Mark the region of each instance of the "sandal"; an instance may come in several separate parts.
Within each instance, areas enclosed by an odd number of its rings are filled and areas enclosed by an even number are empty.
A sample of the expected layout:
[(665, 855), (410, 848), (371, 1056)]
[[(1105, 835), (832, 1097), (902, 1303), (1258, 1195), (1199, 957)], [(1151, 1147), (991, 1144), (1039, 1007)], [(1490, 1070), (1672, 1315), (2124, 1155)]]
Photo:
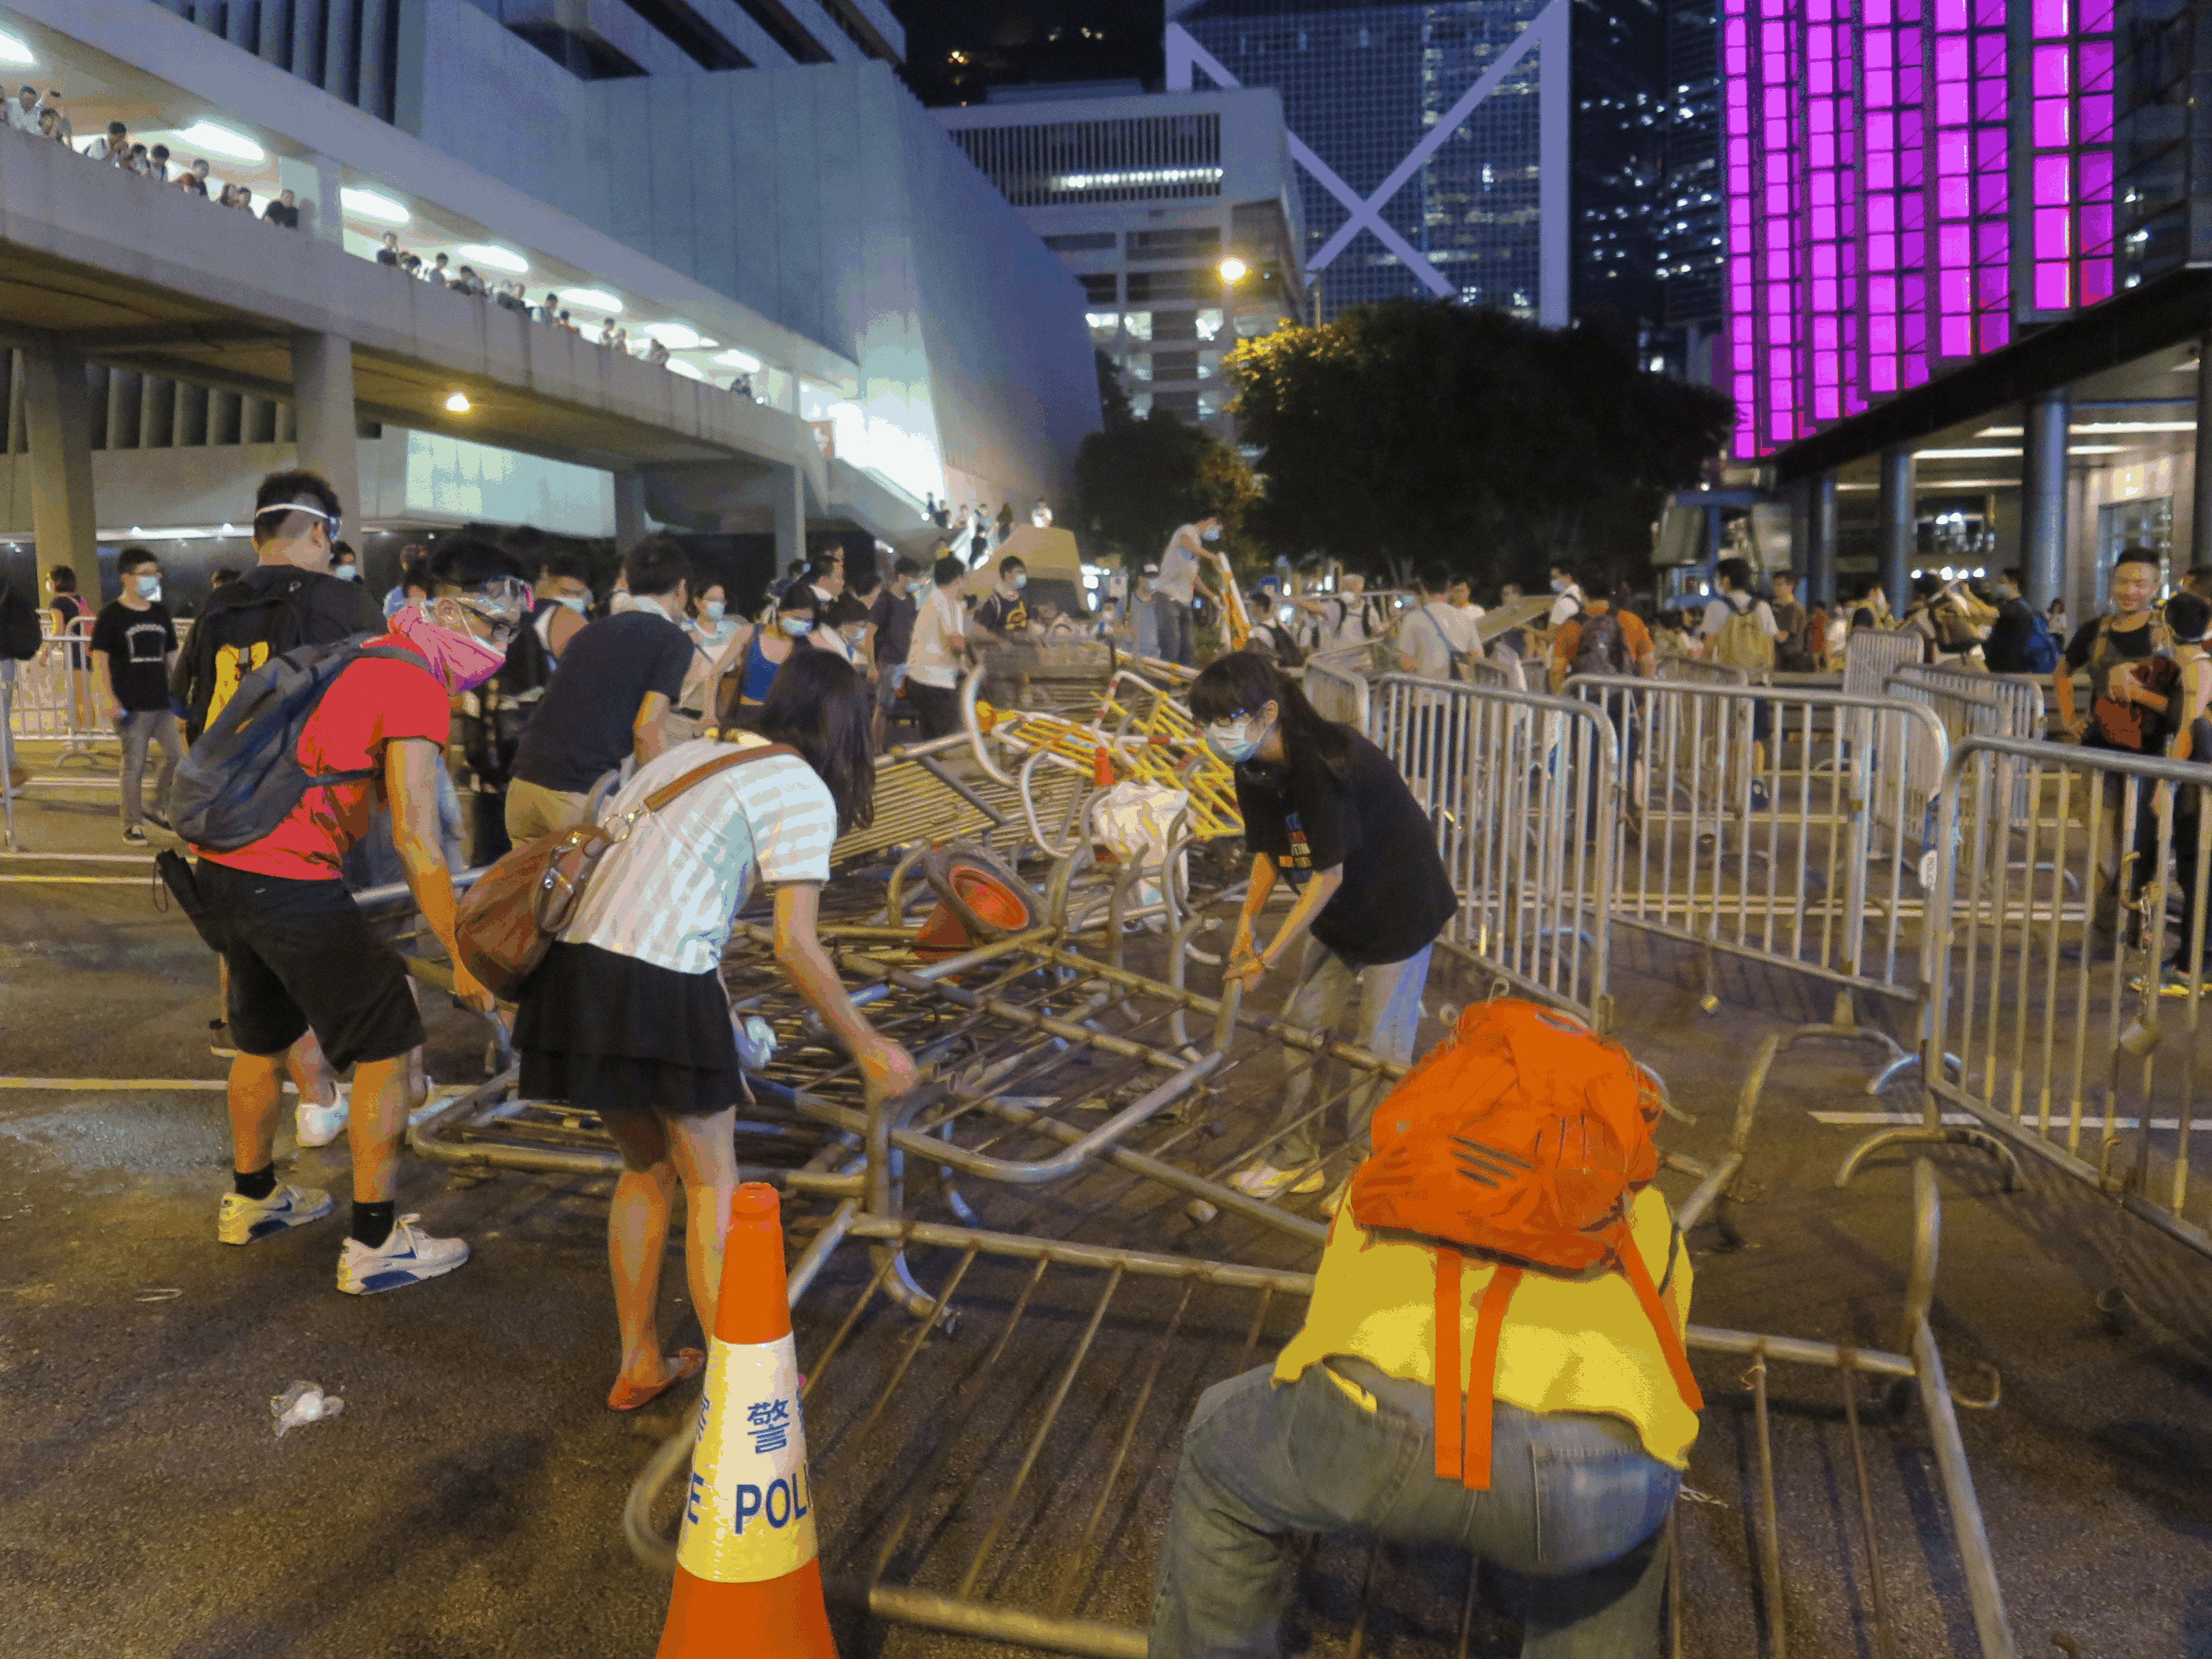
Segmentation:
[(607, 1405), (612, 1410), (628, 1412), (638, 1410), (678, 1384), (700, 1374), (704, 1366), (705, 1355), (700, 1349), (685, 1347), (672, 1357), (672, 1368), (661, 1382), (653, 1385), (641, 1385), (619, 1377), (608, 1395)]

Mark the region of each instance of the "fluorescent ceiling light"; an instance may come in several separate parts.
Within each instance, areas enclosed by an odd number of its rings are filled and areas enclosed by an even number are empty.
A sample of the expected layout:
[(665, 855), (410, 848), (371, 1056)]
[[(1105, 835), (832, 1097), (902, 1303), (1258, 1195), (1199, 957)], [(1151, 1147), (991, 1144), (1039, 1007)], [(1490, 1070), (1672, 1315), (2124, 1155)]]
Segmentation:
[(1915, 459), (1981, 459), (2020, 457), (2022, 453), (2021, 449), (2011, 447), (1947, 447), (1927, 449), (1915, 452)]
[(687, 361), (679, 359), (672, 359), (664, 365), (668, 371), (678, 375), (703, 382), (707, 378), (701, 370)]
[(647, 325), (642, 331), (673, 350), (696, 349), (702, 343), (702, 337), (689, 325), (679, 322), (664, 322)]
[(265, 159), (265, 151), (258, 142), (230, 128), (205, 120), (197, 121), (178, 136), (179, 145), (211, 152), (234, 160), (257, 163)]
[(2090, 455), (2110, 454), (2125, 453), (2131, 447), (2120, 445), (2076, 445), (2069, 447), (2069, 455)]
[(27, 43), (11, 33), (0, 33), (0, 64), (13, 65), (32, 65), (38, 61)]
[[(2069, 428), (2069, 434), (2166, 433), (2195, 432), (2196, 423), (2192, 421), (2109, 421), (2070, 423)], [(2017, 426), (1999, 426), (1983, 428), (1974, 435), (1981, 437), (2019, 437), (2024, 435), (2024, 428)]]
[(605, 290), (590, 288), (574, 288), (560, 290), (559, 298), (565, 303), (579, 307), (615, 314), (622, 314), (625, 307), (619, 297)]
[(472, 405), (465, 392), (456, 390), (448, 395), (442, 406), (449, 412), (459, 414), (469, 412)]
[(516, 274), (526, 274), (530, 269), (529, 262), (520, 254), (499, 245), (468, 244), (458, 247), (459, 256), (474, 264), (481, 264)]
[(356, 216), (393, 226), (405, 225), (410, 222), (411, 213), (404, 204), (376, 191), (347, 187), (340, 190), (341, 202), (345, 211)]
[(734, 368), (748, 374), (758, 372), (762, 367), (761, 361), (743, 351), (732, 349), (722, 351), (713, 359), (715, 363)]

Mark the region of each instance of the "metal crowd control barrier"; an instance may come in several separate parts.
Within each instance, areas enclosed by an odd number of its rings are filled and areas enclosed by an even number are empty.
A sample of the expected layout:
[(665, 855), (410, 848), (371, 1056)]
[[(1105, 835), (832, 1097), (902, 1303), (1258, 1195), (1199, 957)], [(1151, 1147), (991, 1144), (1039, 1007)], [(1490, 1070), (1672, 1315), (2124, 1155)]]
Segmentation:
[(1607, 900), (1616, 882), (1615, 734), (1603, 713), (1588, 702), (1389, 674), (1371, 687), (1368, 734), (1396, 765), (1433, 823), (1441, 855), (1462, 905), (1437, 942), (1523, 994), (1573, 1008), (1603, 1031), (1612, 1022)]
[(2045, 680), (2035, 676), (1997, 674), (1942, 665), (1909, 664), (1896, 669), (1885, 684), (1885, 695), (1904, 695), (1931, 702), (1944, 720), (1954, 746), (1968, 735), (2001, 736), (2027, 739), (2042, 736), (2045, 728)]
[(1303, 687), (1309, 700), (1323, 717), (1364, 731), (1368, 726), (1370, 696), (1368, 678), (1357, 665), (1320, 653), (1308, 659), (1303, 669)]
[[(804, 1392), (829, 1593), (883, 1620), (1030, 1649), (1115, 1659), (1140, 1659), (1173, 1464), (1192, 1403), (1205, 1387), (1265, 1360), (1297, 1326), (1313, 1284), (1310, 1274), (874, 1214), (848, 1198), (819, 1224), (787, 1285), (808, 1377)], [(1870, 1458), (1861, 1410), (1862, 1378), (1917, 1391), (1954, 1561), (1930, 1563), (1927, 1577), (1960, 1587), (1980, 1659), (2017, 1659), (1941, 1354), (1929, 1327), (1942, 1222), (1934, 1173), (1923, 1160), (1914, 1170), (1915, 1231), (1899, 1352), (1692, 1324), (1685, 1345), (1706, 1363), (1707, 1426), (1691, 1467), (1692, 1481), (1740, 1480), (1741, 1516), (1726, 1498), (1680, 1506), (1672, 1519), (1668, 1652), (1680, 1659), (1689, 1633), (1723, 1641), (1749, 1624), (1741, 1651), (1787, 1652), (1791, 1623), (1848, 1644), (1871, 1629), (1875, 1653), (1897, 1655), (1901, 1608), (1879, 1540), (1900, 1518), (1930, 1542), (1942, 1527), (1919, 1498), (1917, 1471), (1878, 1486), (1874, 1474), (1904, 1457)], [(1481, 1594), (1476, 1563), (1441, 1587), (1389, 1561), (1384, 1543), (1346, 1536), (1322, 1540), (1301, 1573), (1358, 1589), (1352, 1607), (1305, 1609), (1328, 1650), (1344, 1626), (1353, 1654), (1380, 1615), (1397, 1621), (1397, 1653), (1469, 1653)], [(672, 1524), (695, 1435), (688, 1423), (660, 1446), (634, 1484), (623, 1521), (633, 1551), (661, 1572), (673, 1571)], [(1836, 1374), (1843, 1431), (1826, 1401), (1785, 1418), (1769, 1382), (1778, 1364)], [(1783, 1531), (1779, 1473), (1834, 1493), (1811, 1548)], [(884, 1246), (928, 1253), (921, 1267), (935, 1288), (900, 1313)], [(1742, 1608), (1712, 1605), (1708, 1553), (1745, 1587)], [(1712, 1359), (1746, 1363), (1734, 1396), (1718, 1386)], [(1747, 1528), (1756, 1556), (1751, 1572), (1732, 1569)], [(1847, 1460), (1849, 1492), (1832, 1480)]]
[(1924, 865), (1942, 770), (1917, 775), (1914, 757), (1947, 754), (1944, 731), (1933, 711), (1921, 705), (1802, 689), (1668, 683), (1638, 678), (1576, 676), (1566, 690), (1604, 713), (1620, 733), (1626, 781), (1621, 809), (1626, 828), (1607, 896), (1610, 920), (1696, 948), (1709, 1012), (1717, 1006), (1716, 951), (1812, 975), (1837, 988), (1835, 1018), (1798, 1035), (1871, 1040), (1889, 1055), (1878, 1084), (1911, 1056), (1886, 1033), (1860, 1023), (1857, 998), (1870, 994), (1916, 1010), (1923, 990), (1919, 921), (1925, 910)]
[(1926, 641), (1917, 631), (1854, 629), (1847, 633), (1842, 690), (1847, 696), (1879, 696), (1885, 684), (1901, 667), (1923, 662)]
[(1040, 836), (1046, 825), (1065, 826), (1087, 788), (1087, 777), (1057, 769), (1018, 781), (973, 763), (970, 738), (957, 735), (898, 748), (876, 758), (877, 784), (872, 823), (841, 836), (832, 852), (833, 868), (848, 868), (897, 848), (957, 839), (975, 843), (1009, 856)]
[(114, 734), (100, 723), (102, 699), (95, 681), (97, 669), (88, 647), (89, 625), (81, 622), (63, 631), (53, 629), (50, 615), (42, 616), (41, 646), (37, 656), (21, 665), (7, 708), (10, 734), (15, 742), (57, 742), (62, 744), (56, 764), (75, 759), (93, 760), (97, 745), (115, 741)]
[(1656, 678), (1668, 682), (1741, 687), (1752, 684), (1750, 672), (1739, 666), (1720, 664), (1674, 652), (1657, 653)]
[[(2199, 1252), (2212, 1254), (2212, 1206), (2191, 1183), (2194, 1136), (2212, 1125), (2197, 1114), (2203, 1075), (2204, 981), (2201, 947), (2212, 854), (2211, 770), (2199, 764), (2003, 738), (1972, 737), (1953, 757), (1942, 801), (1939, 898), (1930, 951), (1930, 998), (1923, 1059), (1926, 1117), (1919, 1126), (1875, 1133), (1854, 1149), (1837, 1178), (1841, 1184), (1875, 1151), (1904, 1142), (1968, 1142), (2005, 1156), (2022, 1146)], [(2159, 964), (2178, 943), (2179, 972), (2162, 979)], [(2169, 915), (2169, 895), (2179, 897), (2179, 919)]]

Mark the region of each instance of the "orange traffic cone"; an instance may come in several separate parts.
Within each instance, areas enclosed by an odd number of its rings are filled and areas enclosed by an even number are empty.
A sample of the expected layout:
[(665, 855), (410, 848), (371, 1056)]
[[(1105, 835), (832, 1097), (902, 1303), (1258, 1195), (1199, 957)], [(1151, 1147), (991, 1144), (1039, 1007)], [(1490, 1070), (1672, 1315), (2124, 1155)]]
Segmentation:
[(799, 1381), (789, 1317), (778, 1195), (766, 1183), (745, 1183), (734, 1199), (672, 1598), (657, 1659), (836, 1659), (822, 1591), (799, 1395)]

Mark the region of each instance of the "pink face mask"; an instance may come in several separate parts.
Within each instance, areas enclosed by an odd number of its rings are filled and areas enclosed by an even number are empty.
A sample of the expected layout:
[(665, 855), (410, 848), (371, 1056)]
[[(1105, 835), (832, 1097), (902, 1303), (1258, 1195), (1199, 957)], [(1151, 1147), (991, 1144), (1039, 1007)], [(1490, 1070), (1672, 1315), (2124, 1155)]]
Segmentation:
[(465, 629), (457, 630), (440, 625), (427, 612), (432, 600), (403, 607), (392, 618), (392, 628), (428, 659), (429, 667), (451, 696), (482, 684), (505, 665), (505, 649), (476, 637)]

